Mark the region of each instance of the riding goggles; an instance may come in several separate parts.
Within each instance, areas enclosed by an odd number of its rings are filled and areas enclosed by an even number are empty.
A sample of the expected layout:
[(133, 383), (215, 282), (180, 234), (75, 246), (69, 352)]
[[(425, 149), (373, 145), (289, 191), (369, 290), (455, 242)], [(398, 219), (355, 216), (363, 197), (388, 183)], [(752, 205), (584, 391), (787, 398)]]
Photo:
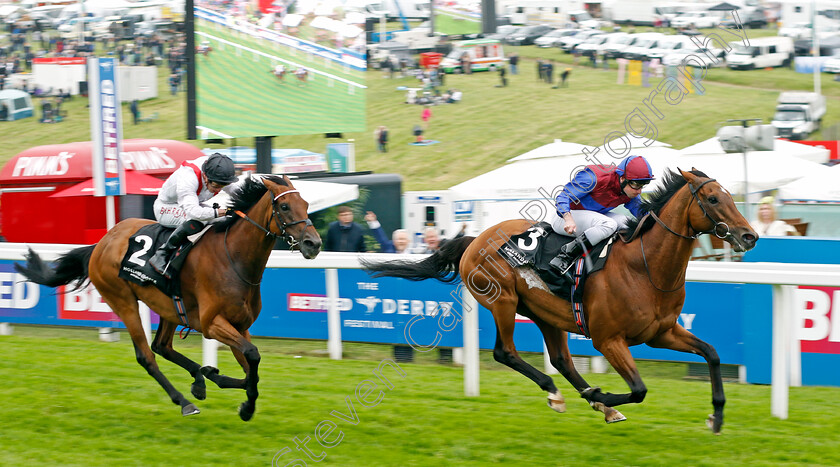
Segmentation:
[(643, 188), (650, 183), (650, 180), (628, 180), (628, 185), (632, 188), (636, 190), (639, 190)]

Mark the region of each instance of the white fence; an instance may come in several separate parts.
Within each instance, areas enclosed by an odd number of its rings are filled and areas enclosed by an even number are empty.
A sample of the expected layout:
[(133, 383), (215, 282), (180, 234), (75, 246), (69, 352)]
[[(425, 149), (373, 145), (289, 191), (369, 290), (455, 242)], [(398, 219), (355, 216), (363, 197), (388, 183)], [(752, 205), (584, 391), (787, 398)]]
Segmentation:
[[(704, 262), (689, 262), (686, 281), (698, 282), (769, 284), (773, 286), (773, 311), (772, 399), (771, 413), (782, 419), (788, 418), (788, 399), (789, 385), (801, 385), (801, 362), (799, 341), (792, 330), (796, 329), (791, 303), (793, 292), (798, 285), (811, 286), (840, 287), (840, 265), (791, 264), (786, 263)], [(322, 253), (314, 260), (306, 260), (299, 254), (283, 251), (273, 251), (266, 267), (326, 269), (326, 293), (328, 301), (328, 323), (329, 335), (327, 347), (331, 358), (340, 359), (342, 354), (341, 331), (338, 303), (339, 293), (337, 269), (359, 269), (359, 255), (344, 253)], [(466, 396), (479, 396), (479, 385), (478, 312), (463, 313), (464, 351), (464, 387)], [(37, 244), (32, 247), (48, 262), (76, 246)], [(0, 245), (0, 259), (21, 261), (28, 245), (7, 243)], [(209, 341), (205, 343), (204, 363), (215, 366), (217, 345)], [(475, 299), (463, 288), (463, 304), (474, 310), (478, 309)], [(373, 260), (393, 260), (396, 256), (388, 254), (364, 254), (365, 258)], [(421, 260), (425, 255), (413, 255), (405, 258)]]

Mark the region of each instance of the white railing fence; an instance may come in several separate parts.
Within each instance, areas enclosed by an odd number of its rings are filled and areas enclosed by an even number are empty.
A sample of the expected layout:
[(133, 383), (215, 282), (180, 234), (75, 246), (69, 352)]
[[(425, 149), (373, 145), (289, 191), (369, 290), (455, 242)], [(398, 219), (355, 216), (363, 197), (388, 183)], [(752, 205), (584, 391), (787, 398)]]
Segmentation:
[[(697, 261), (689, 263), (686, 281), (702, 282), (768, 284), (773, 286), (773, 336), (771, 414), (779, 418), (787, 420), (789, 386), (801, 384), (800, 343), (792, 330), (796, 329), (791, 303), (796, 286), (840, 287), (840, 265), (791, 264), (786, 263), (707, 262)], [(338, 303), (339, 296), (338, 269), (360, 269), (359, 258), (388, 261), (396, 258), (390, 254), (376, 254), (322, 253), (314, 260), (306, 260), (299, 254), (286, 251), (273, 251), (267, 264), (269, 268), (324, 269), (326, 280), (325, 286), (328, 306), (328, 348), (331, 359), (340, 359), (342, 354), (341, 327)], [(463, 324), (464, 388), (466, 396), (479, 396), (478, 306), (473, 297), (462, 287), (462, 303), (474, 312), (462, 313)], [(76, 246), (74, 245), (34, 244), (33, 248), (48, 262)], [(27, 248), (26, 244), (0, 243), (0, 259), (21, 261)], [(217, 343), (205, 339), (203, 364), (216, 366)], [(426, 255), (401, 256), (401, 259), (422, 260)], [(147, 339), (151, 337), (150, 320), (146, 319)]]

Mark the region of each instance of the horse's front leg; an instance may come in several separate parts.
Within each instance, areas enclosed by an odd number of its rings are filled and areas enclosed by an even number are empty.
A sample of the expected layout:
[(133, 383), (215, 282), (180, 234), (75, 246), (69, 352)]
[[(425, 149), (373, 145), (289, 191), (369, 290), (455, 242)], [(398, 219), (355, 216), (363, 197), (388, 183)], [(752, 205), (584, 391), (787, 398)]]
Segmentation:
[[(257, 348), (250, 342), (248, 333), (240, 334), (222, 315), (216, 315), (208, 327), (205, 336), (213, 338), (231, 347), (237, 357), (237, 351), (244, 357), (245, 363), (242, 365), (246, 372), (246, 377), (244, 381), (244, 386), (248, 399), (241, 404), (239, 411), (240, 418), (244, 421), (248, 421), (252, 418), (255, 411), (255, 405), (258, 394), (257, 384), (259, 380), (258, 373), (258, 368), (261, 357)], [(205, 376), (212, 381), (216, 382), (215, 378), (202, 369)], [(217, 375), (216, 378), (226, 378), (232, 381), (239, 381)]]
[(648, 391), (640, 376), (626, 341), (620, 337), (614, 337), (599, 342), (593, 341), (596, 349), (602, 353), (628, 385), (631, 391), (630, 393), (622, 394), (602, 393), (599, 388), (588, 388), (581, 392), (582, 397), (589, 401), (595, 410), (601, 410), (596, 404), (600, 403), (607, 407), (611, 407), (629, 403), (642, 403)]
[(723, 423), (723, 410), (725, 403), (725, 399), (720, 368), (720, 359), (715, 349), (707, 343), (701, 340), (678, 324), (665, 333), (647, 343), (651, 347), (672, 349), (678, 351), (697, 354), (703, 357), (708, 363), (712, 388), (712, 400), (714, 412), (707, 420), (707, 424), (715, 434), (719, 434)]
[[(594, 410), (604, 413), (606, 423), (613, 423), (626, 420), (625, 416), (615, 409), (600, 402), (593, 401), (586, 397), (591, 393), (599, 391), (598, 387), (593, 389), (580, 374), (575, 367), (568, 346), (567, 332), (561, 329), (552, 326), (538, 319), (533, 319), (543, 334), (551, 363), (573, 386), (590, 404)], [(551, 393), (549, 399), (549, 405), (556, 410), (555, 406), (558, 402), (553, 402)], [(560, 395), (560, 400), (565, 410), (565, 404)]]

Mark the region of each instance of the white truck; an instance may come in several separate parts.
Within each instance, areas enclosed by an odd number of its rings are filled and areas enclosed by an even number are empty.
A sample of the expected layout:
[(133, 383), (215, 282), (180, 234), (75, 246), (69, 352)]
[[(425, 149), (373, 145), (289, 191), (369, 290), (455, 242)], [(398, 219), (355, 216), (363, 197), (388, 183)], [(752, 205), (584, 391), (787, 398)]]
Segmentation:
[(793, 140), (801, 140), (806, 138), (813, 132), (819, 130), (822, 119), (826, 112), (826, 100), (824, 96), (813, 92), (792, 91), (780, 93), (774, 117), (771, 123), (777, 130), (777, 136)]

